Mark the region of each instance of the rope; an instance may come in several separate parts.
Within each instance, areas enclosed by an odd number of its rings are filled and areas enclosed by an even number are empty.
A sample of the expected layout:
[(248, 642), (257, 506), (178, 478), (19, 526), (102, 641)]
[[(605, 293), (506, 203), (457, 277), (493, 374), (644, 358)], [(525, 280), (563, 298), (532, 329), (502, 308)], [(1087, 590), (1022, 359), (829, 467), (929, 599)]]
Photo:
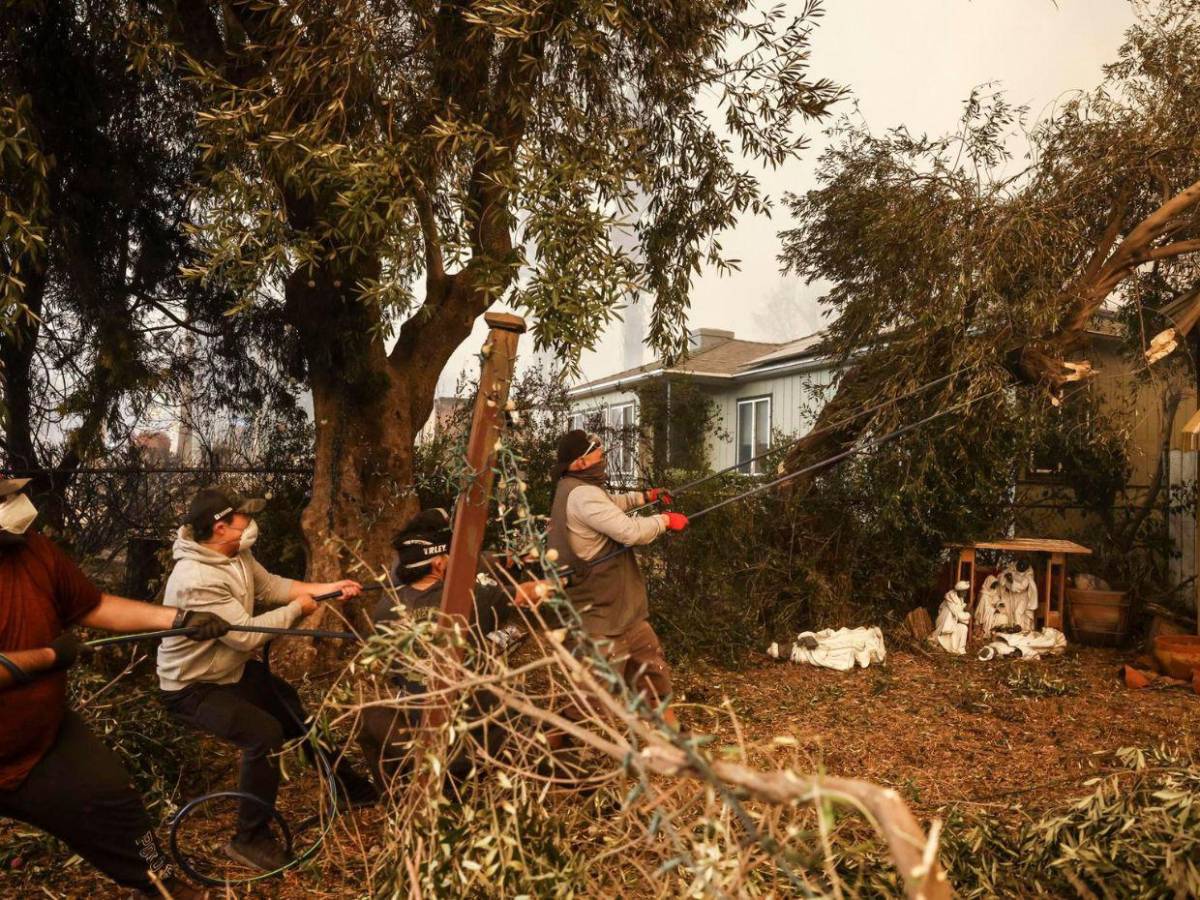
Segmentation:
[[(244, 626), (231, 625), (229, 631), (235, 632), (345, 640), (362, 640), (357, 633), (316, 629), (302, 629), (244, 625)], [(191, 628), (178, 628), (154, 631), (126, 634), (92, 640), (84, 644), (89, 647), (109, 646), (181, 636), (188, 636), (193, 633)]]
[[(229, 630), (235, 632), (347, 640), (361, 640), (360, 636), (352, 632), (314, 629), (300, 629), (245, 625), (231, 625)], [(192, 628), (178, 628), (119, 635), (91, 640), (84, 644), (89, 647), (109, 646), (146, 641), (178, 636), (189, 636), (192, 632)], [(313, 600), (320, 601), (332, 600), (341, 597), (341, 591), (332, 591), (318, 595), (314, 595)], [(384, 584), (377, 583), (361, 587), (361, 592), (384, 590)]]
[(915, 422), (911, 423), (879, 437), (871, 439), (859, 446), (851, 448), (743, 492), (714, 504), (688, 516), (689, 521), (700, 518), (725, 506), (781, 485), (800, 476), (835, 464), (851, 456), (876, 448), (941, 417), (968, 407), (983, 400), (1004, 392), (1005, 388), (1000, 388), (959, 404), (940, 411)]
[[(700, 518), (726, 506), (774, 488), (801, 476), (838, 463), (850, 457), (881, 446), (906, 434), (925, 424), (1004, 392), (1008, 388), (999, 388), (943, 410), (853, 447), (740, 493), (688, 515), (689, 522)], [(589, 568), (633, 549), (633, 546), (623, 546), (586, 563)], [(571, 575), (573, 570), (568, 567), (560, 570), (560, 575)]]

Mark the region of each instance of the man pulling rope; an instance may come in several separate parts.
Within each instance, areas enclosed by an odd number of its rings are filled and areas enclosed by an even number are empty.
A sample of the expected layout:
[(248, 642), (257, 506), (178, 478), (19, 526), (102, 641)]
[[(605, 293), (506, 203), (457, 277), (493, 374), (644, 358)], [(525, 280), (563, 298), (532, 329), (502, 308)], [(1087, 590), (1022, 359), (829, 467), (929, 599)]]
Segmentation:
[[(657, 501), (670, 503), (667, 491), (655, 488), (642, 492), (611, 494), (605, 489), (606, 467), (604, 444), (597, 436), (573, 429), (559, 439), (553, 475), (556, 484), (547, 539), (548, 546), (571, 571), (566, 587), (567, 597), (581, 617), (583, 627), (633, 691), (642, 693), (652, 702), (665, 703), (672, 691), (671, 672), (658, 637), (648, 619), (648, 601), (645, 581), (634, 553), (618, 552), (621, 547), (650, 544), (668, 530), (682, 531), (688, 524), (687, 516), (674, 512), (638, 517), (625, 511)], [(664, 718), (671, 726), (678, 726), (673, 710), (665, 709)]]
[[(224, 849), (230, 858), (263, 871), (275, 871), (288, 864), (288, 856), (269, 830), (281, 776), (277, 756), (286, 741), (304, 736), (306, 715), (295, 687), (273, 674), (254, 654), (271, 635), (231, 630), (216, 639), (192, 643), (175, 636), (163, 639), (158, 652), (158, 671), (162, 701), (173, 718), (234, 744), (242, 750), (238, 789), (265, 802), (242, 802), (235, 835)], [(232, 626), (290, 627), (318, 607), (314, 594), (340, 593), (342, 599), (356, 597), (362, 588), (356, 580), (309, 584), (269, 573), (251, 554), (258, 532), (253, 515), (266, 507), (263, 499), (244, 498), (230, 488), (212, 487), (197, 492), (172, 550), (176, 563), (168, 579), (164, 600), (166, 607), (215, 615)], [(375, 791), (364, 777), (340, 762), (334, 774), (352, 801), (371, 799)], [(255, 616), (253, 612), (255, 600), (282, 605)]]
[(102, 593), (62, 550), (31, 527), (38, 512), (23, 490), (30, 479), (1, 479), (0, 484), (0, 798), (0, 815), (17, 819), (52, 834), (118, 884), (157, 898), (156, 879), (177, 900), (200, 898), (204, 894), (175, 875), (160, 846), (152, 822), (120, 758), (97, 738), (78, 714), (66, 707), (66, 670), (75, 661), (80, 644), (67, 629), (74, 624), (121, 632), (188, 627), (192, 633), (179, 639), (182, 644), (211, 641), (225, 635), (229, 624), (212, 613), (169, 608)]

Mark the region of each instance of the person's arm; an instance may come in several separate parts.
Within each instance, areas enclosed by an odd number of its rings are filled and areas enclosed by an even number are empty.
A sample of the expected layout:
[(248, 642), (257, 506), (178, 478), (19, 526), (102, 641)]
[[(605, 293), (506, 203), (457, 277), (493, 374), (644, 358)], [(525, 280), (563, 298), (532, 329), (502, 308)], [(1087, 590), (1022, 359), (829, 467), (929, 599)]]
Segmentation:
[(186, 635), (193, 640), (213, 639), (227, 632), (227, 627), (222, 619), (201, 612), (189, 611), (134, 600), (110, 594), (101, 594), (100, 603), (76, 621), (86, 626), (117, 632), (157, 631), (179, 628), (195, 629), (195, 634)]
[(544, 580), (530, 580), (517, 584), (513, 593), (513, 604), (518, 607), (537, 607), (551, 592), (553, 588), (549, 582)]
[[(231, 626), (248, 626), (290, 628), (302, 616), (315, 611), (318, 605), (311, 596), (303, 595), (290, 601), (284, 606), (277, 607), (252, 617), (237, 599), (226, 590), (215, 586), (195, 586), (181, 590), (178, 598), (180, 607), (192, 613), (206, 613), (220, 618)], [(269, 634), (249, 633), (230, 630), (218, 639), (227, 646), (240, 651), (248, 652), (256, 649), (271, 639)]]
[(0, 654), (0, 692), (32, 682), (40, 675), (65, 670), (74, 664), (84, 646), (72, 632), (68, 631), (61, 635), (48, 646), (30, 649), (5, 651)]
[(251, 558), (255, 589), (255, 596), (277, 604), (284, 604), (305, 596), (325, 594), (340, 590), (342, 595), (339, 599), (349, 599), (358, 595), (361, 591), (361, 586), (358, 582), (351, 580), (323, 583), (313, 583), (290, 579), (269, 573), (256, 559)]
[(624, 512), (649, 505), (661, 501), (663, 506), (670, 506), (672, 501), (669, 491), (663, 488), (651, 488), (644, 491), (609, 495), (616, 505)]
[(2, 655), (23, 673), (21, 678), (0, 661), (0, 693), (14, 686), (20, 686), (29, 682), (38, 674), (50, 670), (55, 666), (56, 658), (54, 650), (48, 647), (16, 651), (4, 651)]
[(615, 505), (623, 512), (646, 505), (648, 501), (644, 492), (639, 491), (616, 494), (610, 494), (609, 496)]
[(130, 632), (164, 630), (172, 628), (179, 610), (173, 608), (134, 600), (110, 594), (104, 593), (101, 597), (100, 603), (84, 616), (79, 619), (79, 623), (89, 627), (118, 632)]
[(347, 600), (357, 596), (361, 593), (361, 584), (355, 580), (345, 579), (340, 581), (323, 583), (293, 582), (292, 599), (304, 595), (320, 595), (340, 591), (342, 596), (334, 599)]
[(609, 499), (602, 489), (581, 486), (573, 490), (568, 500), (568, 515), (585, 525), (621, 544), (631, 546), (649, 544), (667, 530), (665, 516), (656, 515), (641, 517), (626, 515)]

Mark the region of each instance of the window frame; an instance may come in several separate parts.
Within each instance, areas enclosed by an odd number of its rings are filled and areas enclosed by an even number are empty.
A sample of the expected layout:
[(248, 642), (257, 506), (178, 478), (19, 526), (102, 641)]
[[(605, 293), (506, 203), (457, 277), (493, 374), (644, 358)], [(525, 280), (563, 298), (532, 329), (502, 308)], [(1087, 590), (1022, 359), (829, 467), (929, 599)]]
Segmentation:
[[(609, 479), (615, 483), (628, 483), (636, 478), (638, 442), (635, 438), (631, 447), (626, 447), (620, 439), (625, 428), (638, 429), (638, 405), (635, 399), (607, 405), (605, 409), (605, 424), (612, 441), (609, 448)], [(630, 423), (616, 422), (614, 413), (631, 410)], [(618, 457), (614, 450), (618, 451), (622, 462), (628, 466), (622, 470), (613, 465)]]
[(743, 461), (740, 457), (740, 449), (742, 445), (740, 428), (742, 406), (749, 406), (751, 410), (750, 455), (748, 459), (758, 455), (755, 449), (757, 445), (757, 404), (765, 402), (767, 406), (767, 431), (765, 445), (765, 450), (770, 450), (772, 446), (773, 416), (773, 393), (767, 393), (735, 399), (734, 434), (735, 465), (739, 466), (736, 471), (744, 476), (759, 476), (764, 474), (761, 460), (757, 461), (746, 467), (742, 467)]

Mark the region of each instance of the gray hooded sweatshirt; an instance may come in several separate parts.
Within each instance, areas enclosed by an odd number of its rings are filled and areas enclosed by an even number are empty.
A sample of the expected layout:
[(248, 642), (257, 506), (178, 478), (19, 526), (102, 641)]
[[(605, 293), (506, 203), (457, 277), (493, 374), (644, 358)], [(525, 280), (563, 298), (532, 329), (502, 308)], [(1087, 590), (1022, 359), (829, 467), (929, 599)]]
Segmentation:
[[(299, 600), (289, 600), (293, 580), (269, 574), (247, 549), (230, 558), (195, 542), (189, 525), (179, 530), (173, 549), (175, 564), (166, 584), (164, 606), (214, 613), (232, 624), (290, 628), (303, 614)], [(270, 639), (270, 635), (231, 631), (218, 640), (193, 641), (185, 637), (168, 637), (161, 642), (156, 660), (160, 687), (168, 691), (180, 690), (195, 682), (225, 684), (237, 682), (255, 650)], [(253, 616), (255, 599), (285, 605)]]

